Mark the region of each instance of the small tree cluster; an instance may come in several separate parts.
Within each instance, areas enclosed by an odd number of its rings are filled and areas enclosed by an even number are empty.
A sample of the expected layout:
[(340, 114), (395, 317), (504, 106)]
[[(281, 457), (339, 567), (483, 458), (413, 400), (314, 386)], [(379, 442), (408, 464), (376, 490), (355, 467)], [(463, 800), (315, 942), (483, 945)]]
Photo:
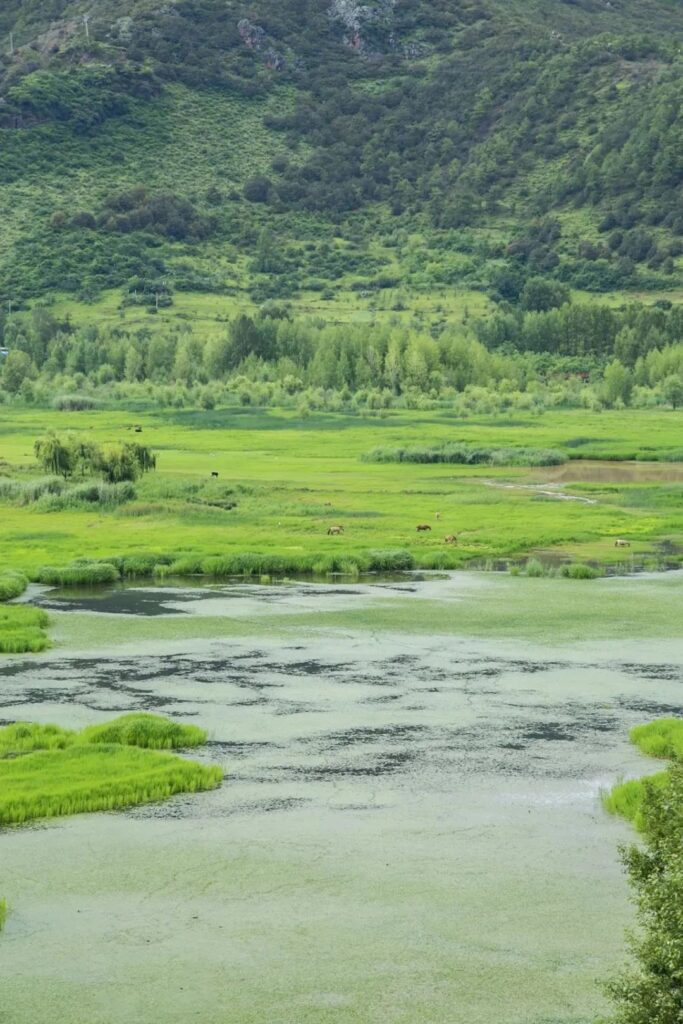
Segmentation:
[(156, 468), (156, 457), (149, 447), (135, 443), (123, 443), (103, 448), (93, 441), (69, 436), (62, 438), (53, 432), (35, 442), (34, 449), (37, 460), (46, 472), (62, 476), (66, 479), (76, 473), (83, 475), (102, 475), (110, 484), (136, 480), (139, 476)]

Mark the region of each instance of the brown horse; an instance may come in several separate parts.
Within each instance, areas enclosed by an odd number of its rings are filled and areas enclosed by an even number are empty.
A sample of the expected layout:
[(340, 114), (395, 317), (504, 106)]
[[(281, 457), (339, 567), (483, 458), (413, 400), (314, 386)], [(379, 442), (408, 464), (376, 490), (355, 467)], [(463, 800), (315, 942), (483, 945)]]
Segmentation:
[(457, 544), (457, 536), (452, 534), (448, 534), (444, 539), (444, 543), (449, 544)]
[(431, 526), (427, 524), (419, 524), (416, 528), (417, 532), (424, 532), (431, 531)]
[(336, 536), (341, 535), (345, 532), (343, 526), (336, 525), (334, 526), (330, 526), (327, 531), (327, 534), (331, 536)]

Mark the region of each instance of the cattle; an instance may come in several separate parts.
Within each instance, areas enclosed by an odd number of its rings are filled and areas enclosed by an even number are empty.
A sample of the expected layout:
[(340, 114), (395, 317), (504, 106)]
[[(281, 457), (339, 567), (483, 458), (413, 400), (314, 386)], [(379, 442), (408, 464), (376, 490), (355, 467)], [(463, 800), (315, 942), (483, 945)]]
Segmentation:
[(630, 542), (626, 540), (622, 539), (618, 539), (614, 541), (614, 546), (618, 548), (627, 548), (631, 546)]
[(419, 524), (416, 528), (417, 532), (428, 532), (432, 529), (430, 525), (426, 524)]
[(343, 534), (344, 530), (343, 526), (336, 525), (334, 526), (330, 526), (327, 531), (327, 534), (331, 536), (337, 536)]
[(219, 473), (216, 471), (212, 471), (211, 473), (211, 477), (213, 478), (217, 478), (219, 477)]
[(448, 534), (444, 539), (444, 543), (449, 544), (457, 544), (457, 536), (452, 534)]

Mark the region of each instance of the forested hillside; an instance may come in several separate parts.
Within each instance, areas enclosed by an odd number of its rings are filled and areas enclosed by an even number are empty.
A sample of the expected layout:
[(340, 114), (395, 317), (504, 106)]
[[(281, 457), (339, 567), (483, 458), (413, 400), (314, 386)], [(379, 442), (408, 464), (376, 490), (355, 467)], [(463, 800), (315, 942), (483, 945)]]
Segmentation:
[[(674, 0), (380, 0), (361, 6), (353, 0), (174, 0), (97, 0), (5, 0), (0, 11), (0, 208), (3, 220), (0, 278), (3, 317), (19, 315), (40, 300), (57, 303), (57, 317), (76, 309), (80, 322), (98, 321), (104, 299), (120, 318), (133, 307), (144, 316), (178, 308), (190, 321), (211, 304), (213, 322), (278, 301), (334, 322), (342, 303), (373, 316), (379, 308), (404, 321), (417, 312), (421, 328), (436, 337), (452, 323), (465, 324), (473, 310), (491, 321), (474, 332), (488, 345), (528, 346), (521, 313), (545, 313), (584, 293), (608, 294), (612, 306), (636, 297), (667, 304), (683, 286), (682, 1)], [(572, 340), (559, 348), (570, 354), (582, 346)]]

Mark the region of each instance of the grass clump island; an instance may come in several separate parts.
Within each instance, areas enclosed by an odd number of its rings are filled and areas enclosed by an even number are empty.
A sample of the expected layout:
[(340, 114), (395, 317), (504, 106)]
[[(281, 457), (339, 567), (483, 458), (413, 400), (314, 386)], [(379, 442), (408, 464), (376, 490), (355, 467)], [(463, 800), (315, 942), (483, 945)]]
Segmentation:
[(107, 723), (89, 727), (78, 734), (51, 724), (17, 723), (0, 729), (0, 827), (36, 819), (103, 810), (115, 810), (166, 799), (181, 792), (197, 792), (216, 788), (224, 776), (220, 767), (204, 765), (167, 752), (183, 747), (197, 747), (206, 741), (206, 733), (197, 727), (179, 724), (159, 716), (143, 713), (126, 715)]
[[(603, 798), (603, 804), (608, 811), (621, 816), (632, 822), (640, 832), (644, 826), (644, 807), (659, 793), (663, 793), (671, 786), (671, 768), (644, 778), (628, 780), (617, 784)], [(680, 768), (683, 763), (683, 719), (663, 718), (650, 723), (634, 727), (630, 732), (630, 741), (644, 753), (650, 756), (673, 761), (673, 767)]]

